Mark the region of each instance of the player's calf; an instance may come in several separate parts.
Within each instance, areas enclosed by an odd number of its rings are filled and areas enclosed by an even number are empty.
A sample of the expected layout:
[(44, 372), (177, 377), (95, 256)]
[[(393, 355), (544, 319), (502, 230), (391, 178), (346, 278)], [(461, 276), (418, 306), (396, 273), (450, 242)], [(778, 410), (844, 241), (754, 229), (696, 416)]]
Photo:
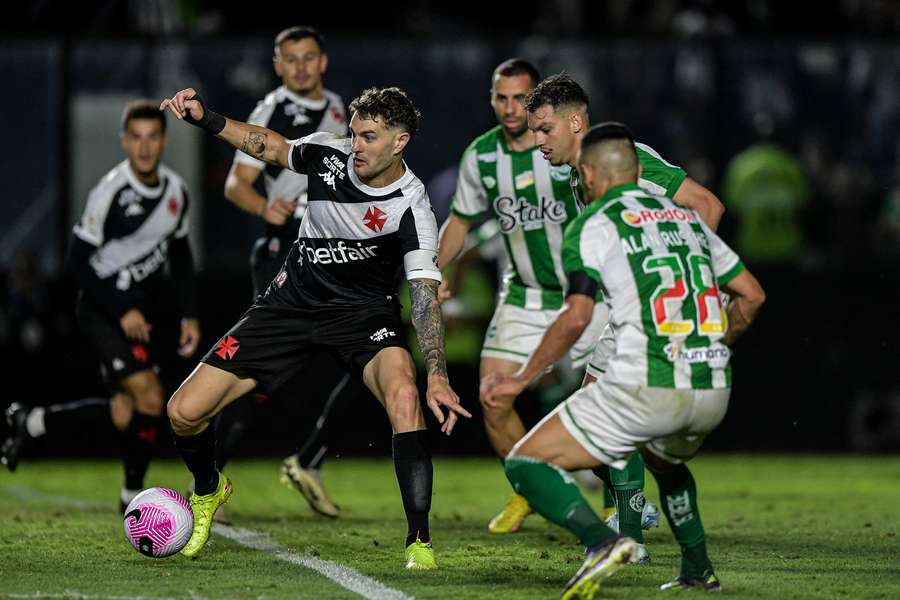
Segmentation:
[(707, 552), (704, 531), (697, 502), (697, 491), (695, 481), (686, 465), (670, 463), (646, 451), (643, 454), (647, 467), (657, 481), (662, 507), (674, 536), (681, 546), (682, 556), (679, 580), (690, 581), (701, 580), (713, 572), (713, 566)]

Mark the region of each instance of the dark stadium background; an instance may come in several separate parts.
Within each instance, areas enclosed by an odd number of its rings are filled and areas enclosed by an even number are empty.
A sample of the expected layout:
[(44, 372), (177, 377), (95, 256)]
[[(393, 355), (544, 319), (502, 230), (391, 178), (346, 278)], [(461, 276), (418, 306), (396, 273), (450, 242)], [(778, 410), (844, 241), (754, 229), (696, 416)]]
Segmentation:
[[(727, 207), (722, 236), (732, 242), (742, 226), (739, 213), (722, 193), (723, 174), (733, 156), (765, 137), (775, 141), (801, 164), (810, 189), (807, 207), (793, 216), (806, 241), (793, 255), (777, 261), (747, 262), (766, 287), (769, 299), (755, 327), (736, 348), (734, 393), (726, 421), (707, 442), (709, 450), (900, 451), (900, 385), (897, 381), (900, 260), (900, 8), (893, 2), (839, 2), (810, 6), (765, 0), (726, 3), (671, 1), (592, 2), (562, 1), (502, 3), (490, 12), (466, 3), (433, 7), (426, 2), (346, 4), (266, 3), (225, 10), (204, 2), (97, 2), (64, 7), (45, 1), (5, 8), (0, 49), (1, 105), (5, 138), (0, 178), (6, 190), (0, 209), (0, 351), (4, 385), (3, 402), (51, 403), (104, 393), (93, 357), (73, 326), (74, 289), (61, 269), (72, 221), (80, 213), (86, 190), (119, 159), (118, 114), (127, 99), (142, 96), (160, 98), (189, 85), (200, 88), (219, 113), (244, 119), (261, 96), (277, 84), (271, 69), (272, 36), (292, 24), (312, 24), (325, 32), (331, 65), (325, 84), (349, 101), (365, 86), (395, 84), (407, 90), (424, 115), (421, 133), (408, 152), (408, 163), (428, 186), (439, 218), (446, 216), (453, 170), (467, 142), (494, 124), (487, 97), (491, 68), (513, 54), (533, 60), (546, 75), (566, 68), (589, 89), (593, 121), (615, 119), (628, 123), (639, 137), (719, 195)], [(250, 303), (248, 252), (262, 225), (226, 202), (221, 191), (232, 153), (221, 143), (170, 121), (170, 148), (163, 160), (187, 176), (195, 204), (193, 243), (200, 260), (200, 302), (205, 348), (215, 341)], [(326, 383), (317, 380), (314, 367), (305, 373), (311, 400), (275, 405), (243, 443), (245, 454), (285, 453), (301, 423), (310, 423)], [(341, 409), (337, 454), (388, 454), (388, 424), (375, 400), (362, 391), (354, 403)], [(488, 449), (478, 414), (437, 446), (442, 453), (486, 453)], [(85, 432), (80, 440), (47, 443), (38, 453), (111, 453), (112, 437)], [(469, 408), (477, 410), (477, 356), (452, 365), (451, 380)], [(165, 370), (168, 385), (175, 385), (194, 363), (179, 363)]]

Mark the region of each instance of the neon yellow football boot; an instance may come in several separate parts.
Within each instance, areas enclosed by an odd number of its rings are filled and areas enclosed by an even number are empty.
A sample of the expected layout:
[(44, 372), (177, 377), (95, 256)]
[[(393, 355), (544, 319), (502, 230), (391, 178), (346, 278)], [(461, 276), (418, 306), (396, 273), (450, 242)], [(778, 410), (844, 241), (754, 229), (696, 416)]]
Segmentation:
[(281, 483), (290, 488), (297, 490), (305, 499), (313, 510), (321, 515), (331, 518), (337, 518), (340, 513), (340, 509), (328, 495), (321, 480), (319, 469), (304, 469), (295, 455), (287, 458), (282, 462), (280, 478)]
[(488, 528), (490, 533), (499, 534), (504, 534), (513, 533), (517, 531), (521, 528), (524, 521), (533, 511), (525, 498), (517, 494), (513, 494), (508, 500), (503, 510), (494, 517), (489, 523)]
[(206, 543), (209, 537), (212, 520), (218, 508), (227, 502), (230, 497), (233, 488), (232, 483), (224, 474), (219, 473), (218, 487), (213, 493), (206, 495), (191, 494), (189, 501), (194, 518), (194, 524), (191, 538), (181, 552), (184, 556), (195, 559)]
[(431, 570), (437, 568), (433, 549), (430, 541), (423, 543), (417, 538), (415, 542), (411, 543), (405, 550), (406, 568), (410, 570)]
[(636, 549), (637, 544), (629, 537), (618, 537), (601, 546), (587, 550), (585, 559), (582, 565), (566, 586), (561, 597), (562, 600), (592, 600), (598, 594), (601, 583), (628, 563)]

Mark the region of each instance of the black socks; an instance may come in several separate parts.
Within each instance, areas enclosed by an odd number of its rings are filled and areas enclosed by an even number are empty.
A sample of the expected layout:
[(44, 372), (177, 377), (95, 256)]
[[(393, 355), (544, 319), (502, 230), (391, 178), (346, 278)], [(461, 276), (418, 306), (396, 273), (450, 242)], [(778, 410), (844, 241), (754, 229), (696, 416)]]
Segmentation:
[(394, 466), (408, 523), (408, 533), (405, 544), (406, 547), (418, 539), (427, 543), (430, 539), (428, 516), (431, 507), (433, 476), (433, 467), (428, 446), (428, 437), (426, 429), (410, 432), (394, 434), (392, 441)]
[(125, 488), (129, 490), (139, 490), (144, 488), (144, 478), (159, 437), (161, 417), (143, 414), (135, 411), (128, 426), (122, 434), (122, 440), (123, 460), (125, 472)]
[(212, 493), (216, 490), (218, 483), (218, 476), (215, 457), (215, 436), (213, 424), (211, 422), (201, 433), (191, 436), (184, 437), (174, 434), (175, 445), (194, 478), (194, 492), (199, 495), (207, 495)]

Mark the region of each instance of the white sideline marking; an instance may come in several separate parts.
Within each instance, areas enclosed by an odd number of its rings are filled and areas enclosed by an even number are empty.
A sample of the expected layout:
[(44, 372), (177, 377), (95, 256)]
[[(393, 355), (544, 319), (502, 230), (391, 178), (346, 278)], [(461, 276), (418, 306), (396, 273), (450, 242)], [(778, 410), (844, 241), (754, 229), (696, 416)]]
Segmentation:
[[(414, 597), (406, 595), (402, 591), (391, 588), (349, 567), (310, 555), (295, 553), (277, 542), (264, 533), (247, 529), (214, 523), (212, 527), (212, 532), (251, 549), (267, 553), (280, 560), (312, 570), (344, 588), (369, 600), (414, 600)], [(4, 486), (3, 491), (12, 496), (25, 502), (47, 502), (79, 509), (107, 509), (112, 508), (104, 503), (45, 493), (25, 486)], [(11, 598), (56, 598), (82, 600), (144, 600), (144, 597), (91, 595), (67, 590), (61, 593), (5, 594)]]
[(270, 554), (279, 559), (314, 571), (346, 589), (371, 600), (413, 600), (413, 598), (398, 590), (389, 587), (346, 566), (310, 555), (300, 554), (291, 551), (264, 533), (220, 524), (213, 524), (212, 531), (241, 545)]
[(86, 510), (101, 509), (111, 509), (115, 506), (112, 502), (109, 505), (95, 501), (83, 500), (72, 497), (49, 494), (25, 486), (15, 485), (10, 485), (3, 488), (6, 493), (24, 502), (47, 502), (73, 508)]
[[(66, 591), (51, 593), (40, 592), (24, 593), (5, 593), (3, 596), (7, 598), (26, 599), (43, 599), (47, 598), (77, 600), (177, 600), (173, 597), (157, 597), (135, 596), (123, 596), (105, 595), (87, 594), (73, 590), (64, 590)], [(202, 597), (191, 595), (191, 599), (198, 599)]]

